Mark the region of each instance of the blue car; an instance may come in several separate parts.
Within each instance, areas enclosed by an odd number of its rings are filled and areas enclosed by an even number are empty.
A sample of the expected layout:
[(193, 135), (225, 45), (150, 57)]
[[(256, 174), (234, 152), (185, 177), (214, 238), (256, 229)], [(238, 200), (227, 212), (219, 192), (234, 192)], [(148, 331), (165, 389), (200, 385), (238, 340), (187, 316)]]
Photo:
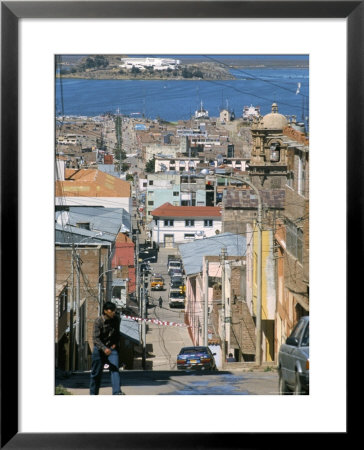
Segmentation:
[(177, 369), (180, 370), (217, 370), (217, 369), (214, 357), (215, 353), (212, 353), (208, 347), (204, 346), (197, 346), (195, 347), (186, 347), (182, 348), (177, 356)]
[(279, 385), (279, 393), (283, 395), (291, 393), (298, 395), (309, 393), (309, 316), (303, 316), (298, 322), (287, 339), (285, 343), (281, 345), (278, 357)]

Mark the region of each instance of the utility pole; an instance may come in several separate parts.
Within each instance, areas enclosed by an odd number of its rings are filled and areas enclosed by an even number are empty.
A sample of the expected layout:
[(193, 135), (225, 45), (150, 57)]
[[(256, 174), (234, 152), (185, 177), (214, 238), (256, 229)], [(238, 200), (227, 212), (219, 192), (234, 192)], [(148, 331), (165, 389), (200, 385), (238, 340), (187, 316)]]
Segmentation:
[(145, 322), (146, 316), (146, 306), (145, 285), (145, 272), (143, 269), (142, 284), (142, 300), (141, 298), (142, 304), (142, 366), (143, 370), (146, 370), (146, 320)]
[(69, 326), (70, 330), (69, 359), (69, 370), (72, 371), (74, 370), (74, 351), (75, 345), (74, 328), (74, 324), (73, 320), (74, 316), (74, 309), (75, 305), (74, 298), (74, 244), (72, 248), (71, 261), (71, 281), (72, 285), (71, 290), (71, 302), (70, 321)]
[(257, 292), (256, 315), (256, 362), (259, 367), (262, 363), (262, 293), (262, 200), (259, 191), (255, 185), (251, 182), (242, 177), (232, 176), (224, 176), (222, 175), (218, 177), (224, 178), (228, 178), (235, 179), (250, 186), (256, 194), (258, 202), (257, 215), (258, 240), (257, 247)]
[(221, 338), (222, 342), (222, 366), (225, 362), (226, 356), (226, 342), (225, 344), (226, 338), (226, 311), (225, 304), (226, 300), (225, 289), (225, 267), (226, 249), (224, 246), (221, 250), (221, 257), (222, 279), (222, 305), (223, 319), (222, 334)]
[(137, 298), (139, 310), (139, 316), (141, 317), (142, 310), (141, 309), (141, 305), (140, 286), (140, 273), (139, 267), (140, 269), (139, 262), (139, 238), (137, 233), (136, 235), (136, 288)]
[(76, 333), (76, 363), (77, 369), (80, 369), (80, 349), (81, 345), (80, 340), (80, 258), (77, 252), (73, 248), (73, 256), (76, 262), (76, 270), (77, 274), (76, 283)]
[(262, 206), (260, 196), (258, 196), (259, 202), (257, 221), (258, 233), (257, 268), (257, 300), (256, 323), (256, 363), (260, 366), (262, 363), (262, 305)]
[(206, 275), (205, 280), (205, 290), (204, 315), (204, 346), (208, 346), (208, 281), (209, 263), (206, 257), (205, 261), (206, 267), (205, 271)]

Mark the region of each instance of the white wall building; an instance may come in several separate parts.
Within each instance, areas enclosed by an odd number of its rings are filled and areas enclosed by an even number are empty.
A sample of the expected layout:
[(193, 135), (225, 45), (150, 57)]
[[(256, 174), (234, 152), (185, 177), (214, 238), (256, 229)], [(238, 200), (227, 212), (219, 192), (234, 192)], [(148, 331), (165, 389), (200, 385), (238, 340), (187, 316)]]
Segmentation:
[(182, 158), (167, 158), (162, 155), (157, 155), (155, 158), (155, 172), (175, 171), (180, 172), (184, 172), (195, 171), (200, 160), (199, 158), (190, 158), (186, 157)]
[(146, 68), (152, 68), (155, 70), (159, 70), (176, 69), (180, 65), (181, 61), (176, 59), (166, 58), (141, 58), (135, 57), (137, 58), (121, 58), (122, 63), (120, 67), (128, 69), (132, 69), (133, 66), (141, 70), (146, 70)]
[(222, 225), (221, 210), (219, 207), (203, 206), (174, 206), (169, 203), (165, 203), (151, 212), (153, 219), (149, 228), (151, 235), (152, 241), (161, 247), (167, 247), (171, 248), (176, 247), (177, 244), (186, 243), (197, 239), (201, 239), (214, 236), (221, 232)]

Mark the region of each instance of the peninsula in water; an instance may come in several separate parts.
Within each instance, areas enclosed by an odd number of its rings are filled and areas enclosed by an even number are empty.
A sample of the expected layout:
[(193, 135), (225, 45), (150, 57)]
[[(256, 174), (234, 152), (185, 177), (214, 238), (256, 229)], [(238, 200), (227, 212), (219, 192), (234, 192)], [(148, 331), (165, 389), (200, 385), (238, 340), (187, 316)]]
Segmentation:
[(186, 62), (182, 60), (178, 66), (161, 70), (157, 68), (149, 67), (145, 70), (141, 70), (137, 67), (128, 68), (122, 67), (122, 59), (126, 55), (89, 55), (79, 56), (71, 55), (69, 56), (63, 56), (57, 60), (57, 72), (55, 76), (65, 78), (98, 79), (130, 79), (135, 80), (139, 79), (148, 80), (196, 80), (200, 79), (207, 80), (233, 80), (237, 78), (229, 72), (230, 67), (226, 64), (210, 60), (203, 61), (199, 60), (194, 61), (190, 59)]

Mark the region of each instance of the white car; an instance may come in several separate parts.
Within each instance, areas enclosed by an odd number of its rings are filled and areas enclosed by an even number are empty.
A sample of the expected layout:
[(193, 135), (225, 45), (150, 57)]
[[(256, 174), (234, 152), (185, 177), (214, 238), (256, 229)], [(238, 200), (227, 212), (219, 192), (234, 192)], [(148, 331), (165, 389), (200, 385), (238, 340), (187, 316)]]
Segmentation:
[(298, 322), (287, 339), (285, 343), (281, 345), (278, 357), (279, 383), (279, 393), (284, 395), (292, 392), (297, 395), (309, 393), (309, 316), (303, 316)]

